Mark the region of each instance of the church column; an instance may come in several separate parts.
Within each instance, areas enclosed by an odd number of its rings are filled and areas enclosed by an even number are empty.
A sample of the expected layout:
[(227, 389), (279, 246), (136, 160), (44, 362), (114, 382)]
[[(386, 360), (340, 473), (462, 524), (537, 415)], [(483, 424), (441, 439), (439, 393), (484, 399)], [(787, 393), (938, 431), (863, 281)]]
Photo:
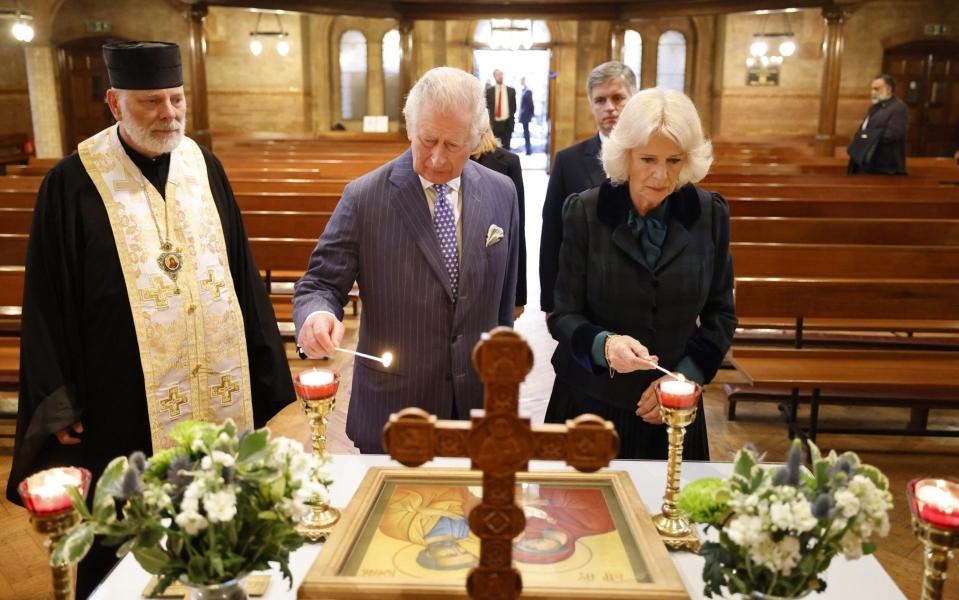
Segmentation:
[(624, 60), (625, 27), (621, 23), (613, 22), (610, 37), (610, 49), (609, 60), (621, 61)]
[(64, 152), (72, 152), (74, 148), (64, 148), (62, 124), (63, 115), (60, 108), (57, 51), (51, 40), (52, 24), (54, 13), (53, 2), (44, 2), (36, 1), (29, 6), (32, 11), (35, 36), (32, 42), (24, 45), (25, 62), (28, 84), (28, 92), (36, 155), (39, 158), (58, 158), (64, 156)]
[(37, 158), (58, 158), (64, 155), (61, 121), (62, 117), (58, 95), (56, 49), (47, 43), (29, 44), (24, 46), (30, 106)]
[(205, 62), (206, 41), (204, 27), (204, 21), (208, 11), (206, 4), (192, 4), (187, 10), (187, 19), (189, 24), (190, 44), (190, 58), (192, 78), (189, 110), (192, 115), (193, 132), (191, 137), (198, 143), (212, 149), (212, 140), (209, 123), (208, 99)]
[(385, 115), (385, 88), (383, 72), (382, 51), (382, 33), (377, 29), (367, 36), (367, 83), (368, 92), (367, 102), (369, 115)]
[(824, 63), (821, 89), (819, 119), (815, 145), (816, 156), (833, 157), (835, 148), (835, 136), (838, 106), (843, 44), (843, 25), (845, 14), (838, 5), (825, 6), (822, 10), (826, 25), (825, 59)]
[[(401, 55), (399, 79), (399, 92), (397, 100), (400, 104), (400, 113), (402, 116), (402, 104), (414, 84), (413, 73), (414, 66), (413, 53), (413, 44), (414, 22), (409, 19), (403, 19), (399, 21), (400, 45), (400, 51)], [(405, 131), (405, 120), (401, 118), (401, 127)]]

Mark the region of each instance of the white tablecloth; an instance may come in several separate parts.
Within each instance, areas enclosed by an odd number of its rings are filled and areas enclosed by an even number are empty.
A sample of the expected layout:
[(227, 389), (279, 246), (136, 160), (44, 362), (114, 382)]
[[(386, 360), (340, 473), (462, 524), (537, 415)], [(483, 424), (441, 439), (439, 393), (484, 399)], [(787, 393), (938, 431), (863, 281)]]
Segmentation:
[[(866, 598), (880, 600), (896, 600), (906, 598), (873, 556), (867, 556), (855, 561), (846, 561), (840, 556), (835, 559), (827, 574), (828, 591), (814, 598), (843, 600)], [(345, 508), (369, 467), (377, 466), (400, 467), (398, 463), (385, 456), (369, 455), (338, 455), (333, 457), (332, 468), (335, 482), (332, 491), (333, 505)], [(614, 461), (609, 468), (628, 472), (650, 514), (656, 514), (660, 510), (665, 483), (666, 463), (661, 461)], [(129, 554), (113, 570), (90, 598), (97, 600), (114, 600), (122, 598), (138, 598), (151, 578)], [(292, 554), (291, 569), (294, 576), (293, 589), (289, 590), (279, 571), (275, 569), (265, 600), (293, 600), (297, 589), (321, 550), (323, 544), (307, 544)], [(703, 561), (699, 556), (685, 552), (669, 553), (692, 598), (702, 598), (703, 583), (701, 577)], [(705, 463), (685, 462), (682, 469), (683, 483), (710, 476), (725, 477), (731, 473), (732, 463)], [(424, 466), (468, 468), (468, 461), (464, 459), (438, 459)], [(562, 463), (532, 462), (530, 470), (569, 470)]]

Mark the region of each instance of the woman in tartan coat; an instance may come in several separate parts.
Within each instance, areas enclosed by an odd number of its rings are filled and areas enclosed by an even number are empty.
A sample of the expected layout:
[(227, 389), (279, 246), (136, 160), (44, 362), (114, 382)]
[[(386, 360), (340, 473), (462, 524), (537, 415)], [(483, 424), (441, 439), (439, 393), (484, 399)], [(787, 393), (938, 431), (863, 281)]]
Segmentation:
[[(705, 176), (712, 161), (711, 144), (704, 139), (700, 119), (691, 101), (683, 93), (657, 88), (643, 91), (630, 99), (609, 139), (603, 144), (602, 161), (608, 180), (598, 187), (569, 197), (564, 206), (564, 232), (555, 295), (555, 310), (547, 320), (552, 335), (560, 342), (552, 360), (557, 375), (545, 420), (559, 423), (583, 413), (596, 413), (614, 423), (621, 438), (620, 458), (664, 459), (667, 455), (666, 433), (653, 389), (661, 374), (652, 368), (655, 363), (703, 385), (712, 380), (730, 345), (737, 324), (733, 296), (733, 269), (729, 246), (729, 211), (724, 198), (693, 185)], [(703, 405), (700, 397), (698, 417), (687, 429), (684, 453), (686, 459), (709, 460)]]

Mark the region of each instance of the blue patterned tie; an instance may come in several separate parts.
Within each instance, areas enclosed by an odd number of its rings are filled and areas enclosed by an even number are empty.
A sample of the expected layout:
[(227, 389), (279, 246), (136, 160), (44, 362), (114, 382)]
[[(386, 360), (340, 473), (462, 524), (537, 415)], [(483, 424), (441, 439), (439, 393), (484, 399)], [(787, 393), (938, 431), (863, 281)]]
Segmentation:
[(449, 198), (447, 194), (449, 187), (445, 184), (433, 184), (433, 188), (436, 192), (436, 198), (434, 214), (434, 224), (441, 251), (450, 280), (453, 299), (457, 299), (459, 271), (457, 235), (455, 218)]

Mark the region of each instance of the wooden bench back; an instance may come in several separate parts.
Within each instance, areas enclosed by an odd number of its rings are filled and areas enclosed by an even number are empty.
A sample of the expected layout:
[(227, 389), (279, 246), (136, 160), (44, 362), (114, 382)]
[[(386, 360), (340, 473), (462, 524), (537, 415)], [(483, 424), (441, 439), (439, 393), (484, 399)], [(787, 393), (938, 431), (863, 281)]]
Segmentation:
[(734, 242), (797, 243), (832, 244), (837, 243), (850, 244), (959, 246), (959, 219), (899, 219), (843, 218), (765, 217), (731, 217), (731, 237)]
[(731, 246), (736, 277), (770, 277), (793, 278), (817, 277), (830, 278), (868, 279), (959, 279), (959, 246), (890, 246), (876, 245), (747, 243), (733, 242)]
[(728, 198), (731, 216), (794, 217), (819, 218), (857, 218), (865, 216), (877, 218), (959, 219), (959, 201), (948, 201), (928, 200), (904, 202), (859, 199), (855, 200), (823, 200), (792, 198), (747, 199)]
[(792, 279), (743, 277), (735, 279), (736, 314), (745, 317), (772, 318), (829, 318), (909, 320), (959, 320), (959, 280), (924, 279), (868, 280), (857, 279), (815, 278)]

